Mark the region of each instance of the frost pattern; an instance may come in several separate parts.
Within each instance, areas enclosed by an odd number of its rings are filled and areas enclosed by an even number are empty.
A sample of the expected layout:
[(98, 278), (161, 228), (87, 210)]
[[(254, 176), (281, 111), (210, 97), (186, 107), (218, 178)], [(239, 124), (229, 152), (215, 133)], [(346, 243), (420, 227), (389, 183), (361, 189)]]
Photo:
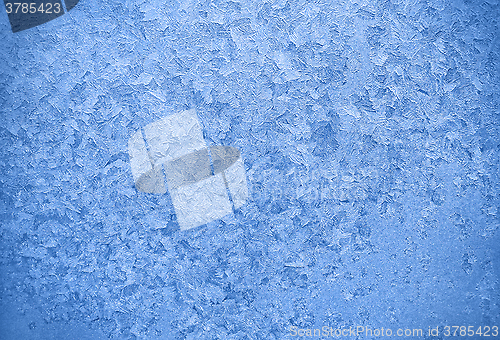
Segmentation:
[[(81, 338), (146, 339), (285, 339), (291, 326), (312, 328), (360, 325), (415, 328), (442, 325), (498, 325), (500, 312), (498, 279), (500, 112), (499, 1), (403, 0), (353, 1), (138, 1), (97, 3), (91, 0), (81, 2), (67, 14), (36, 27), (12, 35), (6, 15), (0, 24), (0, 147), (0, 242), (2, 337), (6, 339), (62, 338), (63, 334), (81, 334)], [(137, 130), (169, 114), (196, 108), (207, 145), (232, 145), (242, 151), (251, 199), (236, 214), (181, 233), (170, 195), (137, 193), (129, 165), (128, 140)]]

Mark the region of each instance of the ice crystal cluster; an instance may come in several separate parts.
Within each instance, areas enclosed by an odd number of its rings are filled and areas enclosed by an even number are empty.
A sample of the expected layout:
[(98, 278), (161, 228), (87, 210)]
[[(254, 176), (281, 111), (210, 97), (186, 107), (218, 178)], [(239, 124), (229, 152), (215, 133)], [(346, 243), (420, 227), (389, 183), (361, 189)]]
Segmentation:
[[(500, 326), (500, 180), (500, 47), (499, 32), (500, 5), (498, 0), (360, 0), (192, 1), (158, 0), (105, 1), (83, 0), (67, 14), (37, 27), (13, 34), (5, 14), (0, 19), (0, 339), (106, 339), (289, 339), (291, 328), (347, 328), (361, 325), (374, 328), (423, 328), (426, 336), (428, 327), (463, 326)], [(135, 189), (127, 146), (133, 133), (161, 118), (195, 108), (207, 145), (227, 145), (241, 150), (250, 199), (232, 215), (189, 230), (180, 230), (170, 195), (148, 194)]]

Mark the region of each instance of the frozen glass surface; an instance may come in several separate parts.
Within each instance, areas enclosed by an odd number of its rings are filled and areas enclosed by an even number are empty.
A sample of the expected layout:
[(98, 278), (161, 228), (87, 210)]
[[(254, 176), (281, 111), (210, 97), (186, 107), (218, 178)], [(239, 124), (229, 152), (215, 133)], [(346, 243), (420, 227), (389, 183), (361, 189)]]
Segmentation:
[[(336, 1), (156, 0), (106, 1), (84, 0), (71, 9), (73, 2), (65, 0), (66, 14), (55, 17), (53, 13), (24, 13), (32, 2), (20, 2), (18, 13), (0, 13), (0, 340), (115, 339), (119, 340), (290, 339), (336, 339), (334, 330), (362, 326), (362, 333), (344, 338), (391, 339), (366, 333), (366, 329), (422, 329), (425, 334), (404, 339), (486, 339), (484, 327), (500, 326), (500, 30), (500, 4), (498, 0), (340, 0)], [(445, 336), (445, 326), (473, 326), (474, 336)], [(317, 328), (329, 336), (307, 336)], [(428, 333), (438, 327), (438, 336)]]

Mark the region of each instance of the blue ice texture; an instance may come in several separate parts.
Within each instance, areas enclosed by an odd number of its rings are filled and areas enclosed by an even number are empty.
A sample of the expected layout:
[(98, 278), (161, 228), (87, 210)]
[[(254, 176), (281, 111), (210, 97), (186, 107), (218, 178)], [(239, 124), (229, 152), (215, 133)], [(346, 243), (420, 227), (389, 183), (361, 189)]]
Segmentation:
[[(133, 339), (199, 340), (212, 339), (278, 340), (295, 338), (292, 330), (339, 329), (362, 326), (374, 329), (424, 329), (422, 339), (442, 339), (446, 326), (500, 327), (500, 40), (498, 0), (283, 0), (271, 1), (219, 0), (109, 1), (82, 0), (68, 13), (43, 24), (13, 33), (6, 12), (0, 10), (0, 340)], [(230, 214), (189, 230), (181, 230), (170, 195), (136, 191), (127, 144), (133, 133), (166, 116), (195, 109), (207, 146), (226, 145), (240, 150), (249, 193), (247, 202)], [(350, 339), (380, 339), (363, 333)], [(429, 327), (440, 330), (438, 338), (428, 334)]]

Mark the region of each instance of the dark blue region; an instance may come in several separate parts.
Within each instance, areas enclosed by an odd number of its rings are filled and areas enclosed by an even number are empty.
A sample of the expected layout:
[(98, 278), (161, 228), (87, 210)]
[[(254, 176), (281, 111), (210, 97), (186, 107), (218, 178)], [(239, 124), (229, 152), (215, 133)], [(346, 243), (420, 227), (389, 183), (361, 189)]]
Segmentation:
[(75, 7), (79, 2), (81, 0), (65, 0), (65, 2), (66, 10), (69, 11)]
[[(21, 2), (6, 0), (4, 2), (10, 23), (12, 32), (15, 33), (38, 26), (64, 15), (64, 9), (61, 0), (51, 0), (45, 1), (41, 0), (37, 0), (26, 2)], [(79, 0), (65, 0), (66, 11), (73, 9), (78, 4)]]
[(8, 15), (12, 30), (14, 33), (22, 31), (45, 23), (63, 15), (64, 14), (64, 10), (61, 0), (50, 0), (50, 2), (38, 0), (27, 2), (19, 2), (19, 6), (17, 1), (4, 0), (5, 5)]

